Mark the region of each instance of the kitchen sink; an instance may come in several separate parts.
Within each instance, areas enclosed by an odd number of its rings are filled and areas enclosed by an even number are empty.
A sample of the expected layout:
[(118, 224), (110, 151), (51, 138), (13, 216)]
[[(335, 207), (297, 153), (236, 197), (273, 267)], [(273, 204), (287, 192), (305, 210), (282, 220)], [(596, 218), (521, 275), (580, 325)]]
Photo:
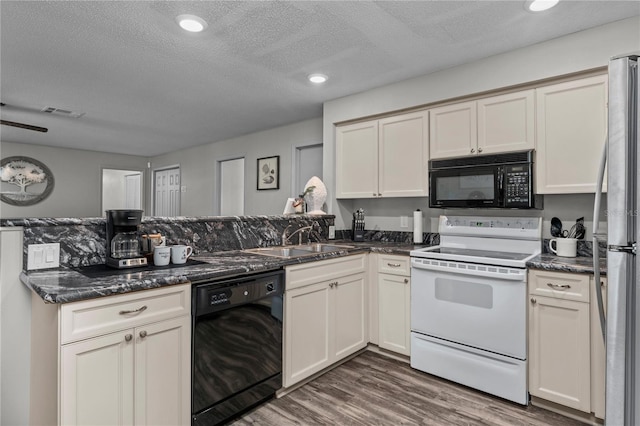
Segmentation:
[(245, 249), (244, 252), (269, 256), (285, 258), (293, 258), (312, 255), (318, 253), (327, 253), (340, 251), (353, 247), (349, 246), (317, 243), (315, 244), (308, 244), (291, 246), (271, 247), (266, 247), (250, 249)]
[(295, 247), (300, 249), (317, 253), (325, 253), (339, 251), (347, 249), (353, 248), (353, 246), (348, 246), (338, 245), (319, 243), (314, 244), (300, 245)]

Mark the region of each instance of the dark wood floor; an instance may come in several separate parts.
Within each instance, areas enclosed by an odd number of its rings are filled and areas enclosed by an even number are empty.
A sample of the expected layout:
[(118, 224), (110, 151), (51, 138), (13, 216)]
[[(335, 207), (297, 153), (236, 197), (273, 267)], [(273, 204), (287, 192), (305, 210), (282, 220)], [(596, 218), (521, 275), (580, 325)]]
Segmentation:
[(519, 425), (579, 425), (579, 422), (533, 406), (525, 407), (413, 370), (408, 364), (368, 351), (281, 398), (272, 400), (234, 421), (232, 426), (261, 425), (502, 425), (508, 426)]

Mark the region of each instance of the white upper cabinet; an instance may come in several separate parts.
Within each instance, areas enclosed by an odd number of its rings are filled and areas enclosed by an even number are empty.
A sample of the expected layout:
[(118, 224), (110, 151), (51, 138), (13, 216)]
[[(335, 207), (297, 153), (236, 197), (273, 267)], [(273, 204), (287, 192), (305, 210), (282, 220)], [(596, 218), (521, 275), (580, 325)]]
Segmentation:
[(477, 106), (475, 101), (471, 101), (435, 108), (429, 111), (430, 115), (430, 158), (433, 159), (464, 156), (469, 155), (476, 154), (477, 144)]
[(598, 169), (606, 135), (607, 119), (607, 75), (601, 75), (552, 85), (536, 89), (537, 137), (536, 172), (536, 192), (540, 194), (585, 193), (595, 192)]
[(336, 198), (416, 197), (428, 195), (428, 118), (426, 112), (417, 112), (343, 126), (336, 127)]
[(379, 173), (378, 182), (379, 196), (386, 197), (403, 197), (426, 196), (428, 192), (428, 119), (426, 112), (400, 115), (379, 120)]
[(477, 100), (478, 125), (477, 152), (481, 154), (500, 153), (514, 151), (530, 150), (535, 148), (535, 111), (534, 90), (529, 90)]
[(535, 149), (535, 129), (534, 90), (522, 91), (480, 99), (476, 101), (463, 102), (436, 108), (430, 110), (430, 156), (433, 159), (483, 154), (500, 153)]
[(378, 192), (378, 120), (336, 127), (336, 198), (369, 198), (376, 197)]

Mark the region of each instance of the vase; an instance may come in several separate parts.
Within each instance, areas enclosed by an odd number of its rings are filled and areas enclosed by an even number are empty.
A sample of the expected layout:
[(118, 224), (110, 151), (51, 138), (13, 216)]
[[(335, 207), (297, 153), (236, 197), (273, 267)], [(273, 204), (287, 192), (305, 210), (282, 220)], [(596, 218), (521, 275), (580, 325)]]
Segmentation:
[(326, 187), (322, 181), (318, 177), (314, 176), (306, 183), (305, 188), (312, 186), (316, 187), (311, 192), (306, 195), (307, 207), (307, 214), (311, 214), (320, 215), (326, 214), (322, 209), (327, 197), (327, 192)]

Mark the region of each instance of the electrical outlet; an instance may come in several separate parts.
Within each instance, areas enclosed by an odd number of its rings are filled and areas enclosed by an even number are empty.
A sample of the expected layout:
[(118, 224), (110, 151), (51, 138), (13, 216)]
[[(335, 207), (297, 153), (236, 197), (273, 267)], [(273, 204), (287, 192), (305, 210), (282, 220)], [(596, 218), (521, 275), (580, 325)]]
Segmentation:
[(27, 270), (33, 270), (59, 267), (60, 263), (60, 243), (51, 243), (49, 244), (32, 244), (28, 245), (28, 257)]
[(335, 227), (334, 225), (330, 225), (328, 229), (328, 239), (335, 239)]
[(408, 216), (400, 216), (400, 227), (403, 228), (408, 228)]
[(182, 187), (181, 185), (181, 191), (182, 193), (186, 193), (187, 191), (187, 186), (183, 185)]

